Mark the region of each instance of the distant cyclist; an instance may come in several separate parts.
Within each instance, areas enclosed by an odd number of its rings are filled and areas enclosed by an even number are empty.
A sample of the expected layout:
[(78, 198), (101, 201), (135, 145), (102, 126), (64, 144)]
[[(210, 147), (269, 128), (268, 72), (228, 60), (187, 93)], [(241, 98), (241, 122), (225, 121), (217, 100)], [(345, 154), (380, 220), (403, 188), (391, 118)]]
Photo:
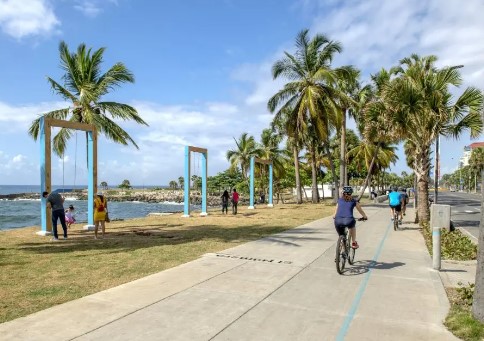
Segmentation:
[(344, 235), (345, 227), (348, 227), (351, 236), (352, 244), (352, 248), (358, 248), (359, 246), (356, 240), (356, 221), (353, 215), (353, 211), (355, 206), (359, 212), (366, 221), (367, 217), (360, 205), (352, 196), (353, 191), (352, 187), (348, 186), (343, 186), (343, 193), (342, 197), (338, 199), (333, 219), (335, 219), (335, 228), (339, 235)]
[(404, 217), (406, 214), (406, 207), (409, 201), (409, 197), (407, 193), (405, 188), (401, 187), (397, 190), (399, 190), (401, 196), (402, 202), (402, 213)]
[(400, 218), (399, 222), (401, 223), (403, 219), (402, 212), (402, 202), (403, 202), (401, 194), (398, 191), (396, 186), (394, 186), (390, 187), (391, 191), (388, 195), (389, 204), (391, 209), (391, 218), (393, 221), (394, 217), (394, 215), (395, 209)]

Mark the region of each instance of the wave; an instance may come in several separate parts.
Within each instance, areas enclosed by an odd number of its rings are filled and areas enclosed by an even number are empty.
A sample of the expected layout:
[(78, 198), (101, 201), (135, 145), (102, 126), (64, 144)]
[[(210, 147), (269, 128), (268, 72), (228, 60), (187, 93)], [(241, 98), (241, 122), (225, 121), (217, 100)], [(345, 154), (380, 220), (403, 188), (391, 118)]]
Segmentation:
[(171, 205), (177, 205), (181, 206), (185, 204), (183, 202), (179, 203), (181, 202), (166, 201), (162, 201), (164, 202), (160, 202), (160, 204)]
[(25, 198), (15, 198), (17, 199), (13, 199), (13, 201), (41, 201), (41, 199), (39, 198), (35, 199)]

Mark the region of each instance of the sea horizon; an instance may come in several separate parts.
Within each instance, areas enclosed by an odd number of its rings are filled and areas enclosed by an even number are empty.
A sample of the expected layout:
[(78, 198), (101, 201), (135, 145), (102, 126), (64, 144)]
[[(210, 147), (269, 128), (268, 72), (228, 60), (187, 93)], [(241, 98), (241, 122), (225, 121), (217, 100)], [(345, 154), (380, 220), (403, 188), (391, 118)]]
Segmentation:
[[(26, 193), (40, 193), (40, 184), (36, 185), (22, 185), (0, 184), (0, 195), (4, 195)], [(67, 185), (69, 184), (62, 185), (52, 184), (52, 190), (67, 189), (87, 189), (87, 184), (75, 185)], [(169, 188), (169, 186), (165, 185), (132, 185), (131, 188), (136, 189)], [(109, 187), (108, 185), (108, 189), (117, 189), (118, 186)], [(98, 187), (100, 190), (101, 188), (99, 185)]]

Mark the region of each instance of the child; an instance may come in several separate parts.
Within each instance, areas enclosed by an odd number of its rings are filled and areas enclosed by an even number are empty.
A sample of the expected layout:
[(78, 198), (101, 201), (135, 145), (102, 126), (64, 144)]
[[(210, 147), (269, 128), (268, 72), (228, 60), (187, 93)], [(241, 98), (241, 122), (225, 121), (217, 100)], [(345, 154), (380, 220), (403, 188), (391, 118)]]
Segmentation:
[(75, 210), (73, 205), (69, 205), (69, 207), (65, 212), (65, 218), (67, 225), (68, 228), (70, 228), (70, 224), (71, 225), (76, 222), (74, 210)]

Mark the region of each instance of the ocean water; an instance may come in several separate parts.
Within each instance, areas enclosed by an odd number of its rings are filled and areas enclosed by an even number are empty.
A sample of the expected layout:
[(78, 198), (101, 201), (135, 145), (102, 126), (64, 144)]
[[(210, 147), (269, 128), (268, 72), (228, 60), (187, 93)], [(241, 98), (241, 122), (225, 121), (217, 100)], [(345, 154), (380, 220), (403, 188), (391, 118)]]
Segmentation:
[[(30, 226), (40, 226), (40, 207), (41, 203), (40, 199), (36, 200), (4, 200), (0, 199), (0, 230), (5, 230)], [(133, 202), (108, 202), (109, 212), (111, 219), (124, 219), (144, 217), (150, 213), (171, 212), (183, 212), (183, 203), (175, 203), (171, 202), (157, 203)], [(87, 201), (83, 200), (71, 200), (67, 194), (64, 206), (67, 207), (72, 204), (75, 208), (76, 219), (78, 223), (83, 223), (87, 222)], [(27, 193), (38, 193), (41, 186), (31, 186), (25, 185), (19, 186), (7, 185), (0, 185), (0, 194)], [(192, 204), (191, 209), (195, 210), (201, 207)], [(84, 188), (86, 186), (76, 186), (75, 188)], [(65, 188), (74, 188), (73, 186), (65, 186)], [(60, 186), (53, 186), (54, 190)]]

